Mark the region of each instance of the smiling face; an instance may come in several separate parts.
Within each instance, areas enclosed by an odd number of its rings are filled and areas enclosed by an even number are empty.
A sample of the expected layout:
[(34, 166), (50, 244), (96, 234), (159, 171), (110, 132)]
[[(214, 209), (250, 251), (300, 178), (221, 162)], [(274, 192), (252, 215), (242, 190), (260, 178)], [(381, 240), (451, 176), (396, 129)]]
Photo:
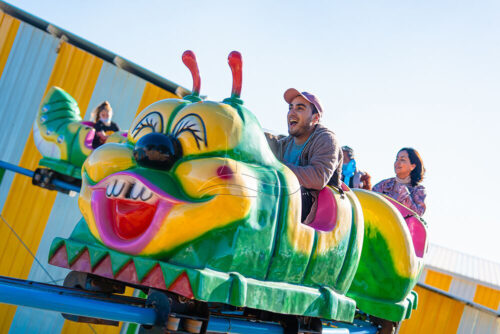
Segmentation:
[(395, 172), (398, 177), (398, 178), (403, 179), (409, 176), (412, 170), (415, 169), (416, 165), (411, 163), (408, 154), (407, 150), (403, 150), (398, 153), (396, 160), (394, 164), (394, 168)]
[[(253, 149), (253, 144), (244, 147), (240, 145), (245, 129), (253, 127), (250, 117), (246, 116), (246, 125), (237, 109), (228, 104), (212, 102), (191, 103), (185, 100), (170, 99), (155, 103), (144, 110), (135, 118), (129, 130), (127, 144), (106, 144), (95, 150), (86, 161), (83, 167), (82, 188), (79, 200), (80, 208), (92, 234), (108, 247), (131, 254), (162, 255), (191, 240), (198, 238), (209, 231), (221, 228), (246, 218), (255, 206), (259, 189), (259, 176), (257, 170), (240, 160), (256, 158), (245, 148)], [(260, 146), (260, 135), (254, 138), (254, 145)]]
[(294, 137), (297, 144), (300, 144), (306, 141), (309, 136), (314, 130), (314, 126), (318, 123), (319, 117), (318, 113), (313, 114), (312, 107), (311, 103), (301, 96), (298, 96), (293, 99), (289, 105), (289, 110), (287, 115), (288, 129), (289, 134)]

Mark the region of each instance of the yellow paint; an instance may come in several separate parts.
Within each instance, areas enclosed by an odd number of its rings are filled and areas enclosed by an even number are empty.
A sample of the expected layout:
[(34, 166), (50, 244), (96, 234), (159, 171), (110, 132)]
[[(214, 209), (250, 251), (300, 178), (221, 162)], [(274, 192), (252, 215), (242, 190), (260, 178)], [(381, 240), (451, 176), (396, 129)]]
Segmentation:
[[(249, 214), (251, 207), (256, 205), (258, 181), (253, 172), (243, 164), (230, 159), (214, 158), (195, 160), (183, 163), (174, 171), (186, 193), (193, 198), (200, 198), (211, 196), (209, 200), (199, 203), (187, 203), (175, 205), (167, 217), (154, 239), (144, 250), (143, 254), (153, 254), (163, 250), (172, 249), (190, 240), (195, 239), (212, 230), (225, 226), (230, 223), (244, 218)], [(224, 166), (231, 169), (234, 173), (229, 179), (223, 179), (217, 176), (217, 170)], [(186, 221), (191, 222), (186, 225)]]
[(129, 169), (135, 166), (135, 161), (133, 158), (133, 152), (130, 146), (125, 144), (109, 143), (98, 148), (88, 157), (84, 163), (83, 168), (92, 181), (97, 182), (103, 179), (107, 176), (117, 172)]
[[(391, 258), (398, 260), (393, 261), (396, 273), (402, 277), (413, 278), (417, 276), (419, 269), (419, 261), (415, 254), (413, 246), (412, 239), (404, 219), (397, 209), (387, 200), (377, 193), (367, 191), (360, 189), (353, 189), (362, 207), (365, 224), (365, 230), (374, 230), (381, 234), (385, 240), (389, 249)], [(364, 237), (371, 237), (370, 235)]]
[(399, 331), (400, 334), (421, 333), (431, 334), (452, 333), (456, 333), (460, 324), (460, 321), (464, 310), (465, 304), (418, 286), (414, 288), (418, 294), (418, 309), (413, 311), (410, 319), (403, 321)]
[(439, 289), (448, 292), (451, 285), (452, 277), (452, 276), (434, 271), (428, 269), (427, 272), (425, 280), (425, 284)]
[[(235, 147), (240, 141), (243, 126), (242, 121), (235, 108), (226, 104), (211, 102), (206, 102), (189, 104), (178, 113), (173, 120), (169, 132), (172, 133), (177, 132), (176, 129), (182, 130), (183, 126), (192, 125), (201, 131), (197, 133), (203, 140), (196, 140), (192, 132), (188, 131), (182, 131), (177, 137), (181, 143), (184, 156), (197, 155), (204, 153), (229, 150)], [(189, 123), (185, 123), (191, 113), (199, 117), (190, 116)]]
[(2, 74), (9, 55), (20, 25), (20, 21), (4, 13), (0, 12), (0, 79)]
[(500, 302), (500, 290), (491, 288), (478, 284), (476, 290), (474, 298), (474, 302), (494, 310), (498, 310)]
[(159, 87), (147, 82), (144, 89), (143, 94), (136, 113), (136, 116), (145, 108), (151, 104), (158, 101), (165, 99), (174, 98), (182, 98), (174, 94)]
[[(3, 216), (33, 253), (36, 253), (53, 205), (57, 193), (32, 186), (30, 178), (16, 174), (14, 178), (2, 212)], [(81, 110), (86, 110), (103, 61), (83, 51), (67, 44), (63, 44), (54, 66), (46, 90), (55, 85), (63, 88), (77, 100), (82, 108)], [(8, 276), (26, 279), (30, 271), (33, 261), (32, 257), (16, 237), (2, 223), (0, 238), (0, 275)], [(36, 168), (41, 156), (35, 146), (31, 133), (24, 146), (23, 153), (18, 165), (32, 170)], [(0, 304), (0, 328), (9, 328), (16, 307)], [(19, 148), (24, 144), (20, 143)]]
[[(174, 110), (180, 106), (189, 103), (188, 101), (177, 99), (171, 99), (159, 101), (149, 106), (137, 115), (130, 126), (128, 134), (128, 140), (131, 144), (135, 144), (141, 137), (153, 132), (166, 133), (167, 129), (168, 121)], [(150, 122), (148, 122), (148, 115), (152, 115), (157, 113), (161, 114), (161, 118), (152, 119), (155, 125), (154, 129), (149, 126)]]
[[(286, 224), (285, 229), (288, 240), (292, 248), (299, 252), (306, 254), (311, 254), (314, 243), (315, 233), (316, 233), (315, 229), (301, 223), (301, 197), (300, 186), (297, 178), (291, 170), (285, 167), (283, 170), (286, 180), (286, 184), (287, 188), (282, 188), (282, 190), (288, 194), (288, 212), (286, 216)], [(284, 258), (288, 256), (288, 254), (283, 254)]]

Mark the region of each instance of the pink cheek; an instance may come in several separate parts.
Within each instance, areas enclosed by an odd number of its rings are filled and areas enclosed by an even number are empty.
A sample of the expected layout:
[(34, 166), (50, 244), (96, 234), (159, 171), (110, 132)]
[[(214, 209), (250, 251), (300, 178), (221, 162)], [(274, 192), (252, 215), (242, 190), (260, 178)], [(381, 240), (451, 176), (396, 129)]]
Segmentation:
[(222, 179), (224, 180), (228, 180), (232, 178), (233, 176), (233, 172), (231, 168), (225, 165), (218, 167), (217, 172), (217, 176)]

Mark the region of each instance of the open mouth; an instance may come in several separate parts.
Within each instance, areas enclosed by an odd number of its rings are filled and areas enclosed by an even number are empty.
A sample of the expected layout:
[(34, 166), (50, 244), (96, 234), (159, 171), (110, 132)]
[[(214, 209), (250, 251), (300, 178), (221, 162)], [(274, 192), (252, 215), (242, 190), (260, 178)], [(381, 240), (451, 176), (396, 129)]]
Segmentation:
[(297, 120), (289, 120), (288, 125), (289, 123), (290, 128), (291, 127), (295, 126), (298, 122)]
[(121, 172), (109, 176), (89, 188), (92, 190), (91, 205), (97, 227), (102, 240), (108, 247), (132, 254), (138, 254), (151, 241), (171, 210), (173, 206), (182, 202), (166, 193), (152, 184), (145, 178), (130, 172)]

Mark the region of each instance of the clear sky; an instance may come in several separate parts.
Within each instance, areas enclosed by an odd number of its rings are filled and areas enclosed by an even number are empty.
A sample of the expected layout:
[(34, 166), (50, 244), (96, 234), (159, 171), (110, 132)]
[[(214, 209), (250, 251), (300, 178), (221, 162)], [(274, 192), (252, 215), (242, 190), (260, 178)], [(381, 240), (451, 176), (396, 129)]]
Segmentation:
[(230, 96), (231, 78), (226, 56), (233, 50), (241, 51), (244, 60), (242, 98), (248, 108), (256, 114), (263, 127), (286, 134), (286, 106), (282, 93), (289, 87), (312, 92), (321, 99), (325, 113), (322, 122), (336, 132), (341, 143), (354, 148), (358, 166), (370, 173), (374, 183), (394, 175), (393, 162), (399, 147), (412, 146), (420, 152), (426, 167), (427, 211), (423, 216), (429, 224), (431, 242), (467, 253), (500, 262), (500, 219), (496, 209), (499, 204), (500, 177), (495, 174), (500, 162), (500, 155), (496, 150), (500, 140), (500, 4), (498, 0), (369, 1), (216, 1), (168, 0), (128, 1), (9, 0), (8, 2), (109, 50), (187, 88), (192, 86), (190, 74), (181, 61), (182, 51), (190, 49), (196, 53), (202, 78), (201, 93), (215, 101)]

